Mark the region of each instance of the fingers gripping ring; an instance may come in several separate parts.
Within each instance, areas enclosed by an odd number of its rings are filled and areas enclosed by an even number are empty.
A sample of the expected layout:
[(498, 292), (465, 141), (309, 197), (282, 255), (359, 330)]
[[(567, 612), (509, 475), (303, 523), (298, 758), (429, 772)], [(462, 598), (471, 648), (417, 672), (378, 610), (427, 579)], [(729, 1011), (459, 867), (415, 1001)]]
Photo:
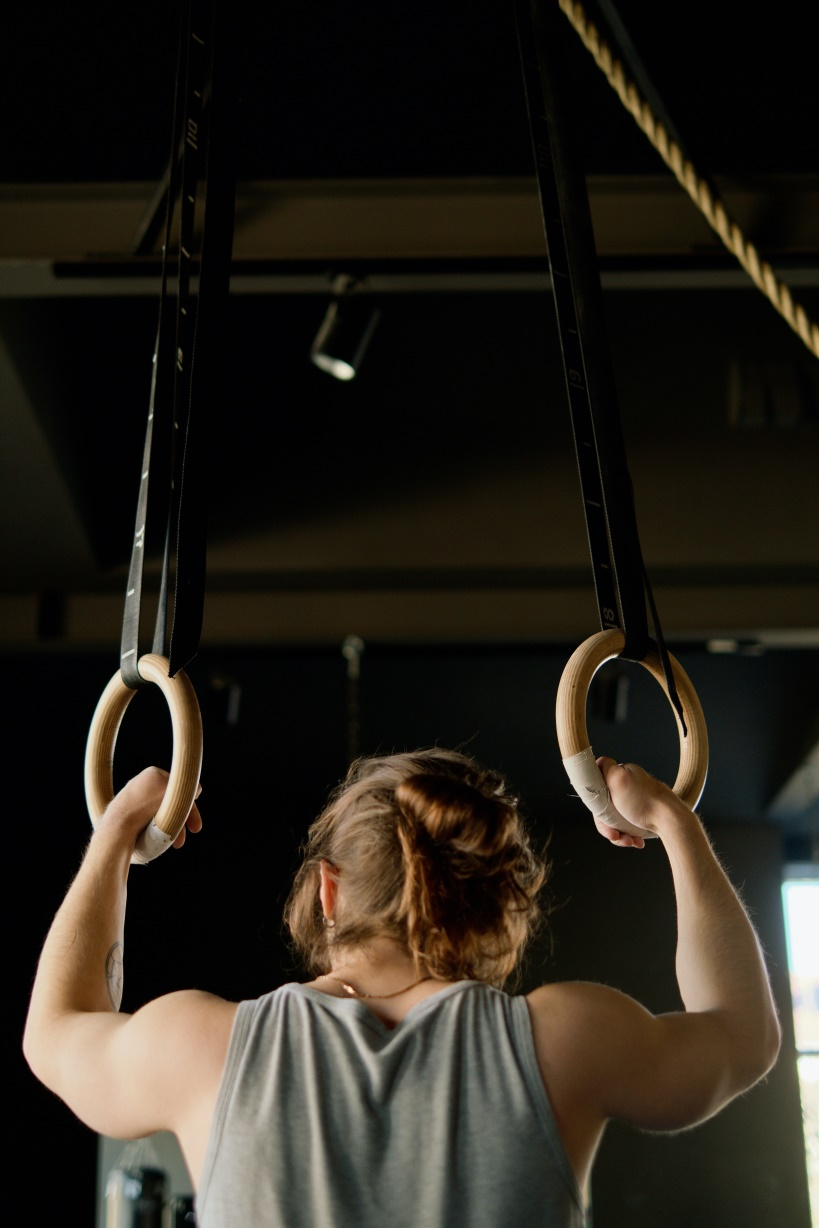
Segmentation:
[[(138, 667), (141, 677), (159, 686), (165, 697), (170, 711), (173, 739), (173, 755), (166, 792), (158, 811), (139, 838), (131, 863), (145, 864), (170, 847), (184, 826), (195, 800), (201, 770), (203, 741), (201, 714), (194, 689), (183, 669), (170, 678), (168, 659), (157, 654), (147, 654), (139, 659)], [(111, 679), (100, 698), (90, 726), (85, 755), (85, 795), (91, 822), (95, 826), (114, 796), (113, 763), (116, 740), (125, 711), (136, 691), (126, 686), (119, 670)]]
[[(586, 705), (589, 686), (597, 670), (607, 661), (619, 655), (626, 641), (621, 630), (606, 630), (593, 635), (578, 647), (567, 662), (558, 689), (556, 707), (557, 736), (565, 769), (578, 794), (597, 819), (621, 831), (645, 837), (653, 834), (636, 827), (623, 818), (612, 805), (605, 782), (589, 743), (586, 721)], [(693, 809), (699, 804), (706, 780), (708, 765), (708, 739), (703, 712), (692, 683), (676, 658), (669, 654), (674, 680), (682, 706), (687, 732), (685, 736), (678, 715), (672, 705), (680, 737), (680, 764), (673, 791)], [(641, 662), (668, 693), (661, 657), (655, 646)]]

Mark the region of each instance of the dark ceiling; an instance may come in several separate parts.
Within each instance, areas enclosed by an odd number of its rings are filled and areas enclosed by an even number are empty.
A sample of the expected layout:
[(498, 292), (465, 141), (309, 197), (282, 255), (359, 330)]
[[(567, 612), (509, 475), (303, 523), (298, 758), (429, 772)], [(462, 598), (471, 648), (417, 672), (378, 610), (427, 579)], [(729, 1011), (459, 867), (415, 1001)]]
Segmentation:
[[(532, 168), (512, 3), (416, 3), (408, 14), (370, 0), (340, 6), (328, 0), (307, 0), (297, 5), (254, 5), (237, 0), (226, 17), (240, 28), (241, 124), (238, 135), (239, 180), (282, 178), (529, 176)], [(8, 120), (4, 132), (3, 182), (38, 184), (157, 180), (166, 166), (176, 53), (177, 6), (145, 0), (138, 3), (14, 8), (4, 43), (4, 101)], [(730, 8), (698, 0), (660, 7), (630, 0), (594, 5), (584, 7), (625, 62), (641, 66), (697, 165), (713, 174), (737, 176), (814, 174), (816, 170), (813, 73), (817, 15), (813, 5), (800, 5), (790, 21), (758, 18), (738, 22)], [(627, 116), (574, 33), (565, 38), (589, 174), (660, 174), (663, 165)]]
[[(229, 5), (238, 40), (237, 204), (231, 291), (221, 348), (229, 386), (215, 434), (205, 641), (224, 644), (329, 644), (354, 631), (372, 642), (574, 645), (597, 627), (511, 2), (412, 4), (301, 2), (293, 5)], [(157, 250), (134, 251), (168, 158), (176, 46), (175, 5), (142, 3), (16, 6), (5, 21), (0, 209), (0, 640), (8, 650), (116, 644), (147, 407), (159, 290)], [(689, 648), (719, 640), (775, 658), (819, 648), (819, 513), (815, 490), (819, 412), (818, 360), (728, 252), (617, 97), (567, 19), (560, 15), (563, 55), (571, 83), (578, 147), (587, 177), (610, 346), (643, 546), (669, 642)], [(608, 0), (585, 8), (744, 232), (813, 320), (819, 318), (819, 183), (815, 49), (819, 11), (812, 5), (758, 16), (698, 0), (661, 5)], [(341, 385), (307, 359), (336, 274), (355, 273), (382, 315), (358, 378)], [(799, 746), (813, 748), (801, 694)], [(780, 762), (783, 785), (795, 767), (792, 754)]]

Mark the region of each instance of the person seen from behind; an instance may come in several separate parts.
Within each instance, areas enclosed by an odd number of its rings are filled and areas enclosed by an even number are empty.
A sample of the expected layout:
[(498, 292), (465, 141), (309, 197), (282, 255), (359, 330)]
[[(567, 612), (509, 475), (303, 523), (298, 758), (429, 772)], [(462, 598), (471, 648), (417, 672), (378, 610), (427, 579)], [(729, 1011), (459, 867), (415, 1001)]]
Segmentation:
[[(127, 878), (136, 840), (162, 801), (168, 775), (155, 767), (141, 772), (116, 795), (98, 824), (41, 952), (26, 1024), (23, 1049), (32, 1070), (91, 1130), (125, 1140), (165, 1130), (176, 1133), (194, 1185), (198, 1228), (530, 1228), (578, 1228), (586, 1222), (591, 1172), (607, 1123), (615, 1119), (645, 1131), (678, 1131), (706, 1121), (764, 1077), (778, 1058), (780, 1031), (760, 942), (695, 813), (638, 765), (598, 760), (615, 808), (645, 836), (626, 835), (598, 821), (599, 834), (620, 848), (642, 848), (646, 838), (658, 837), (670, 862), (677, 908), (676, 973), (682, 1009), (657, 1015), (614, 987), (581, 981), (547, 983), (526, 994), (514, 993), (514, 974), (542, 916), (540, 900), (549, 869), (533, 848), (515, 800), (501, 776), (462, 753), (435, 748), (358, 760), (311, 828), (284, 914), (290, 935), (311, 980), (285, 984), (257, 999), (232, 1002), (194, 988), (164, 994), (129, 1014), (120, 1010)], [(194, 805), (187, 830), (202, 828)]]

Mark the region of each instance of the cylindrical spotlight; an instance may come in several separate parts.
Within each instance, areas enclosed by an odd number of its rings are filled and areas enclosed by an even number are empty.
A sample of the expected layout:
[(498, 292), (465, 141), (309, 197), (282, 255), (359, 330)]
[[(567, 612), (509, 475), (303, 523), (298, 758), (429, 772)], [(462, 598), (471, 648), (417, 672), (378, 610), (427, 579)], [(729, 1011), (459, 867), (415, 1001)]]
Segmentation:
[(310, 350), (311, 361), (318, 367), (341, 380), (350, 380), (356, 376), (371, 337), (380, 317), (380, 309), (374, 306), (368, 296), (350, 293), (348, 289), (332, 300)]

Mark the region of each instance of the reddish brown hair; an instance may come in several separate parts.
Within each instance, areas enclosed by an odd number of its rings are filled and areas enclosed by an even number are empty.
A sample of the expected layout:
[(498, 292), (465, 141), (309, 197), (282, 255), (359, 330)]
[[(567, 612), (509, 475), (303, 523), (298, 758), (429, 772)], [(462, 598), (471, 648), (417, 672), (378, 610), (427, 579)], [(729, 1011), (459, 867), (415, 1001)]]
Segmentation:
[[(286, 905), (285, 918), (295, 948), (311, 973), (325, 972), (330, 966), (330, 947), (361, 947), (375, 937), (391, 936), (411, 954), (419, 972), (449, 980), (480, 979), (499, 986), (511, 975), (540, 917), (538, 894), (547, 877), (547, 866), (532, 848), (514, 798), (508, 795), (503, 777), (458, 752), (438, 748), (357, 760), (309, 831), (302, 862)], [(318, 895), (320, 862), (325, 861), (338, 873), (339, 899), (333, 931), (325, 930)]]

